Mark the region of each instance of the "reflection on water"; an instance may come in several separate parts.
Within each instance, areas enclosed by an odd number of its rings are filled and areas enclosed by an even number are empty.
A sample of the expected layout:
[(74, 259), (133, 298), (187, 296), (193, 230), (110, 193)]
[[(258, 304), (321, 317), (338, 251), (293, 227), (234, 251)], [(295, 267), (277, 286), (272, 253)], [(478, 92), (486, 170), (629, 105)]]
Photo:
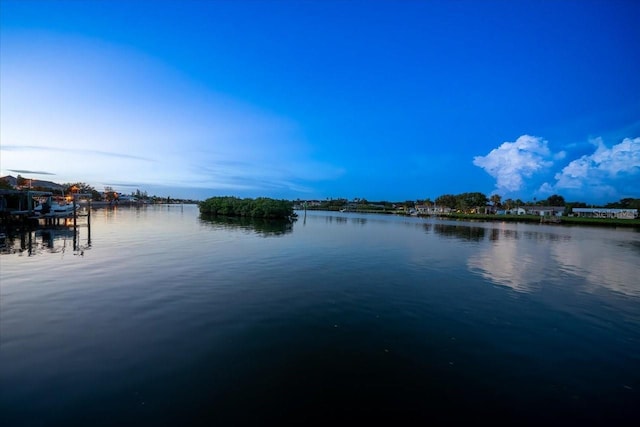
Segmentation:
[[(463, 222), (455, 224), (448, 223), (425, 223), (424, 228), (427, 233), (432, 230), (439, 235), (446, 237), (451, 237), (466, 241), (480, 242), (487, 239), (493, 241), (508, 239), (516, 239), (554, 241), (570, 239), (570, 235), (562, 232), (559, 228), (554, 232), (527, 229), (523, 230), (506, 228), (499, 228), (495, 225), (490, 223), (480, 226), (471, 225)], [(504, 224), (499, 225), (504, 227)]]
[[(345, 214), (341, 215), (336, 214), (334, 215), (328, 215), (324, 217), (325, 223), (330, 224), (334, 224), (344, 225), (350, 223), (356, 225), (365, 225), (367, 222), (367, 218), (362, 217), (358, 216), (346, 216)], [(305, 212), (304, 217), (306, 221), (306, 214)]]
[(486, 231), (486, 229), (482, 227), (475, 227), (464, 224), (453, 224), (437, 223), (433, 225), (433, 230), (438, 234), (443, 236), (457, 238), (462, 240), (475, 241), (479, 241), (484, 239)]
[(628, 295), (640, 296), (640, 290), (636, 278), (640, 258), (635, 248), (638, 244), (637, 240), (621, 241), (616, 239), (616, 230), (605, 230), (593, 228), (571, 229), (558, 228), (553, 231), (538, 230), (526, 228), (522, 230), (510, 228), (503, 229), (493, 228), (489, 233), (489, 239), (470, 256), (467, 263), (469, 269), (478, 273), (491, 282), (506, 286), (521, 292), (532, 292), (545, 285), (559, 284), (572, 279), (578, 279), (583, 285), (582, 291), (593, 290), (603, 288)]
[(10, 231), (3, 236), (2, 242), (0, 242), (0, 255), (14, 254), (32, 256), (40, 255), (44, 253), (64, 253), (68, 251), (72, 251), (74, 255), (84, 255), (84, 251), (91, 248), (91, 231), (90, 227), (83, 227), (83, 232), (80, 231), (80, 227), (69, 227), (61, 226), (57, 227), (40, 228), (33, 230), (24, 230)]
[[(74, 234), (42, 231), (8, 236), (12, 248), (23, 250), (0, 258), (0, 425), (212, 425), (365, 424), (382, 420), (391, 425), (458, 424), (467, 413), (509, 425), (599, 425), (621, 425), (638, 417), (640, 333), (636, 272), (640, 254), (640, 232), (529, 224), (472, 223), (353, 213), (309, 212), (294, 223), (226, 218), (200, 218), (196, 206), (151, 206), (139, 210), (120, 208), (93, 212), (95, 246), (82, 257), (62, 256), (74, 243)], [(88, 229), (81, 226), (75, 239), (81, 247), (90, 245)], [(19, 256), (28, 250), (41, 257)]]
[(487, 280), (513, 289), (522, 292), (530, 292), (536, 290), (539, 283), (548, 278), (548, 273), (543, 266), (549, 266), (550, 254), (546, 245), (527, 245), (525, 250), (521, 249), (526, 246), (516, 238), (495, 239), (496, 235), (492, 233), (493, 240), (489, 244), (482, 247), (468, 259), (468, 268), (472, 271), (477, 271)]
[(576, 276), (584, 278), (586, 286), (591, 290), (596, 290), (603, 286), (614, 291), (633, 296), (640, 296), (640, 289), (638, 276), (640, 256), (634, 248), (639, 242), (624, 242), (629, 244), (616, 245), (613, 241), (592, 239), (587, 242), (570, 240), (564, 240), (551, 247), (552, 256), (559, 269)]
[(281, 236), (293, 232), (293, 223), (287, 220), (259, 219), (254, 218), (201, 215), (200, 220), (202, 224), (208, 225), (216, 229), (239, 230), (244, 230), (266, 237)]

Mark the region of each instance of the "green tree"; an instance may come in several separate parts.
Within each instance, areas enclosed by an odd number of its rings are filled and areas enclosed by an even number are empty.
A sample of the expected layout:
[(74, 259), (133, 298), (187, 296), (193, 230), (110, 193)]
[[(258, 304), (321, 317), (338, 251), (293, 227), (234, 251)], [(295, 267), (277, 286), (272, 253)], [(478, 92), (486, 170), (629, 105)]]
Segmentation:
[(624, 198), (620, 200), (621, 201), (606, 204), (605, 207), (608, 208), (631, 209), (640, 209), (640, 199), (628, 198)]
[(457, 203), (457, 199), (455, 195), (449, 194), (445, 194), (436, 198), (435, 202), (437, 206), (446, 207), (453, 209), (456, 208)]
[(27, 185), (28, 181), (27, 179), (18, 174), (16, 179), (16, 183), (18, 187), (22, 187), (26, 185)]
[(0, 189), (4, 189), (8, 190), (13, 189), (13, 186), (9, 183), (7, 179), (0, 179)]
[(493, 205), (493, 206), (497, 208), (501, 206), (501, 196), (497, 194), (493, 194), (492, 196), (491, 194), (490, 200)]
[(466, 212), (468, 211), (469, 205), (467, 204), (467, 200), (463, 197), (457, 197), (456, 202), (456, 207), (459, 211)]
[(249, 199), (251, 198), (242, 199), (235, 197), (212, 197), (200, 203), (199, 207), (202, 214), (214, 215), (248, 217), (259, 218), (289, 218), (293, 213), (293, 203), (285, 200), (278, 200), (266, 198)]
[(488, 199), (485, 194), (478, 192), (465, 192), (467, 193), (462, 193), (456, 196), (457, 200), (458, 200), (457, 205), (460, 209), (464, 211), (472, 209), (478, 209), (487, 205)]
[(565, 206), (565, 201), (564, 197), (560, 195), (555, 194), (546, 199), (546, 203), (550, 206)]
[(516, 201), (510, 198), (509, 198), (505, 200), (504, 205), (505, 209), (509, 210), (516, 206)]

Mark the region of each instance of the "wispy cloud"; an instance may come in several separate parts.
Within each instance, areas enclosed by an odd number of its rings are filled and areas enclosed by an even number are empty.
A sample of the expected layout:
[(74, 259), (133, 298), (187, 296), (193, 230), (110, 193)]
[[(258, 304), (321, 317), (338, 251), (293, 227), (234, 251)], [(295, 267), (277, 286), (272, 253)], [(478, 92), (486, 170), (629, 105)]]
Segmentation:
[(50, 152), (84, 154), (89, 154), (107, 157), (149, 161), (155, 161), (149, 158), (138, 156), (122, 153), (104, 151), (73, 148), (67, 148), (47, 146), (27, 145), (4, 145), (0, 147), (0, 151), (19, 151)]
[(563, 190), (596, 192), (604, 196), (616, 196), (620, 193), (624, 193), (626, 188), (635, 185), (637, 190), (637, 183), (640, 176), (640, 137), (632, 139), (627, 137), (619, 143), (608, 149), (601, 137), (592, 141), (596, 151), (589, 155), (584, 155), (577, 159), (572, 161), (554, 176), (555, 184), (544, 183), (540, 191), (559, 191)]
[(142, 188), (145, 184), (141, 183), (125, 182), (121, 182), (117, 181), (119, 182), (107, 182), (103, 183), (103, 185), (111, 187), (118, 187), (137, 188)]
[(57, 174), (49, 172), (41, 171), (24, 170), (20, 169), (7, 169), (12, 172), (19, 173), (45, 175), (55, 175)]
[(224, 160), (218, 160), (208, 161), (206, 165), (199, 162), (192, 165), (190, 175), (199, 177), (196, 181), (190, 180), (182, 183), (198, 187), (204, 187), (218, 189), (254, 190), (263, 189), (267, 191), (280, 192), (284, 194), (313, 192), (312, 183), (336, 179), (345, 173), (343, 169), (332, 165), (303, 158), (291, 160), (286, 158), (280, 159), (271, 157), (260, 163), (252, 161)]
[[(314, 148), (296, 117), (278, 109), (266, 109), (248, 100), (203, 86), (185, 74), (161, 61), (117, 45), (107, 46), (99, 42), (61, 37), (37, 44), (24, 56), (17, 50), (12, 51), (12, 68), (3, 60), (2, 99), (2, 166), (18, 169), (52, 170), (64, 181), (83, 180), (99, 188), (104, 185), (125, 190), (158, 187), (199, 189), (232, 194), (261, 195), (265, 193), (287, 196), (313, 192), (313, 188), (340, 179), (345, 171), (328, 160), (314, 158)], [(65, 54), (52, 56), (63, 45)], [(47, 73), (40, 72), (46, 65)]]
[(514, 192), (522, 189), (526, 179), (534, 174), (547, 169), (553, 165), (553, 159), (561, 157), (565, 154), (561, 152), (554, 156), (549, 149), (547, 141), (539, 137), (527, 135), (522, 135), (514, 142), (506, 142), (494, 149), (485, 156), (475, 156), (473, 164), (484, 169), (490, 175), (496, 179), (496, 190), (506, 192)]

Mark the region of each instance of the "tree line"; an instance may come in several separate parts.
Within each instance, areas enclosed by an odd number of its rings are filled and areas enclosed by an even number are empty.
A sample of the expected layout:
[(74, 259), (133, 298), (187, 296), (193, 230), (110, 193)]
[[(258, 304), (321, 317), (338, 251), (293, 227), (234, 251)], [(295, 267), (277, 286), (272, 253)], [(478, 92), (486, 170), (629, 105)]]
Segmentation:
[[(429, 205), (433, 204), (459, 210), (465, 211), (471, 208), (485, 206), (489, 203), (495, 208), (508, 210), (522, 206), (546, 206), (563, 207), (569, 211), (573, 208), (586, 208), (594, 205), (578, 201), (566, 201), (562, 195), (555, 194), (543, 199), (534, 198), (533, 201), (529, 201), (525, 202), (520, 199), (515, 199), (508, 198), (503, 201), (501, 195), (493, 194), (488, 198), (482, 193), (475, 192), (471, 193), (462, 193), (457, 195), (447, 194), (439, 196), (433, 203), (428, 199), (424, 201), (424, 204)], [(632, 198), (624, 198), (616, 202), (612, 202), (598, 207), (610, 208), (633, 209), (640, 209), (640, 199)]]
[(201, 214), (217, 216), (215, 215), (274, 219), (287, 218), (293, 216), (293, 202), (285, 200), (278, 200), (264, 197), (255, 199), (247, 198), (242, 199), (237, 197), (226, 196), (228, 197), (211, 197), (199, 203), (199, 207)]
[[(358, 210), (370, 210), (391, 211), (400, 207), (413, 208), (417, 205), (425, 205), (429, 207), (436, 206), (467, 212), (491, 205), (495, 209), (509, 210), (524, 206), (543, 206), (564, 207), (568, 213), (574, 208), (594, 207), (594, 205), (579, 201), (566, 201), (562, 195), (554, 194), (546, 198), (539, 199), (535, 198), (529, 201), (509, 198), (504, 199), (498, 194), (493, 194), (489, 197), (480, 192), (466, 192), (458, 194), (444, 194), (439, 196), (434, 200), (424, 199), (390, 202), (385, 200), (379, 201), (372, 201), (362, 198), (355, 198), (351, 201), (344, 198), (330, 199), (323, 200), (314, 208), (324, 210), (337, 210), (356, 205)], [(608, 203), (600, 207), (609, 208), (640, 209), (640, 199), (630, 198), (624, 198), (619, 201)], [(297, 199), (296, 204), (301, 206), (303, 202)]]
[[(495, 208), (499, 209), (503, 208), (508, 210), (522, 206), (550, 206), (563, 207), (567, 205), (563, 196), (555, 194), (545, 199), (536, 200), (526, 202), (519, 199), (508, 198), (503, 201), (500, 195), (494, 194), (489, 197), (482, 193), (478, 192), (468, 192), (455, 195), (453, 194), (445, 194), (438, 197), (432, 203), (430, 199), (425, 200), (424, 204), (429, 205), (435, 204), (436, 205), (465, 211), (471, 208), (483, 207), (490, 204)], [(572, 202), (575, 204), (580, 204), (580, 202)]]
[[(594, 205), (579, 201), (566, 201), (562, 195), (555, 194), (543, 199), (534, 198), (530, 201), (508, 198), (503, 200), (499, 194), (493, 194), (489, 197), (480, 192), (467, 192), (458, 194), (445, 194), (438, 196), (433, 202), (430, 198), (425, 199), (390, 202), (385, 200), (376, 202), (361, 198), (356, 198), (351, 202), (344, 198), (332, 199), (328, 198), (320, 203), (319, 209), (335, 210), (342, 209), (354, 203), (360, 208), (371, 210), (391, 210), (401, 206), (405, 208), (413, 208), (416, 204), (421, 205), (446, 207), (455, 210), (467, 211), (486, 206), (490, 203), (494, 208), (508, 210), (523, 206), (549, 206), (564, 207), (568, 212), (573, 208), (596, 207)], [(65, 194), (79, 193), (86, 194), (91, 194), (91, 198), (96, 201), (114, 198), (117, 193), (110, 188), (106, 187), (104, 193), (99, 192), (92, 186), (82, 182), (62, 184)], [(598, 207), (628, 209), (640, 209), (640, 198), (623, 198), (618, 201), (609, 203)], [(156, 196), (148, 196), (146, 192), (137, 191), (133, 194), (140, 200), (147, 200), (152, 203), (167, 200)], [(26, 186), (30, 180), (19, 175), (17, 175), (17, 187)], [(10, 189), (14, 188), (6, 181), (0, 179), (0, 189)], [(33, 190), (50, 191), (48, 188), (32, 187)], [(262, 198), (254, 200), (276, 200), (274, 199)], [(256, 208), (257, 216), (261, 215), (260, 210)], [(253, 216), (247, 214), (237, 215), (238, 216)], [(240, 209), (240, 213), (247, 210)], [(297, 204), (302, 203), (298, 199)]]

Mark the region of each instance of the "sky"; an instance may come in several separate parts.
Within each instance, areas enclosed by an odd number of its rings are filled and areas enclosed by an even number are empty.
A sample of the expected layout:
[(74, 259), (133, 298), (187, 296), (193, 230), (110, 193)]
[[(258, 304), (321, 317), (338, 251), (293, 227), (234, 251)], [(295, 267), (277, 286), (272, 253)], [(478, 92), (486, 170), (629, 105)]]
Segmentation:
[(224, 195), (294, 199), (358, 198), (392, 201), (416, 200), (474, 191), (527, 201), (559, 194), (569, 201), (604, 203), (640, 195), (640, 4), (633, 0), (525, 0), (285, 1), (265, 0), (241, 1), (18, 1), (0, 0), (0, 174), (55, 181), (87, 183), (102, 191), (106, 185), (127, 194), (138, 190), (164, 197), (201, 199)]

